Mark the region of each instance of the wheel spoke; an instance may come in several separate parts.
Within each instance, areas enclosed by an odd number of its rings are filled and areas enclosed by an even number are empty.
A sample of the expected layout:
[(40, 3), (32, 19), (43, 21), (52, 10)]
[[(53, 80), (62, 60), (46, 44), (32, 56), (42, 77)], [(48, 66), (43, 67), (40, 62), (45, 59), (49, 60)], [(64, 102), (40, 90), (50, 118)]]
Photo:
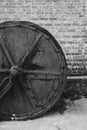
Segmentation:
[(27, 52), (25, 54), (23, 58), (19, 64), (19, 66), (22, 66), (27, 58), (28, 57), (30, 56), (34, 49), (37, 45), (38, 44), (40, 39), (41, 39), (42, 34), (40, 34), (42, 33), (38, 34), (36, 38), (35, 38), (31, 44), (32, 45), (27, 48)]
[(59, 76), (55, 75), (46, 75), (48, 74), (43, 75), (39, 74), (35, 75), (30, 74), (32, 75), (27, 75), (28, 80), (30, 77), (30, 79), (39, 80), (57, 80)]
[[(4, 78), (4, 80), (2, 81), (2, 83), (0, 84), (0, 99), (7, 93), (8, 90), (11, 88), (12, 84), (13, 84), (11, 80), (12, 80), (12, 77), (9, 76), (8, 77)], [(7, 84), (8, 81), (8, 84)], [(6, 84), (5, 84), (6, 83)], [(6, 84), (7, 84), (7, 85)]]
[(0, 84), (0, 90), (2, 88), (3, 84), (9, 80), (10, 76), (6, 77), (5, 77)]
[(0, 69), (0, 73), (10, 73), (10, 69)]
[(18, 70), (22, 73), (29, 75), (33, 74), (36, 75), (38, 74), (43, 75), (49, 75), (58, 76), (62, 76), (61, 73), (62, 72), (56, 71), (50, 71), (38, 70), (26, 70), (18, 68)]

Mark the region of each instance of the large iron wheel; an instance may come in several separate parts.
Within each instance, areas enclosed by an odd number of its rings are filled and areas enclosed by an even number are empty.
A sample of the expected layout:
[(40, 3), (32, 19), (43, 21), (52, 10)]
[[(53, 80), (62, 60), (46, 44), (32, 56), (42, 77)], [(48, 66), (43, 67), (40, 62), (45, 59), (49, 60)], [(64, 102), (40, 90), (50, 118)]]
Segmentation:
[(49, 32), (42, 28), (37, 25), (27, 22), (6, 22), (1, 24), (0, 25), (0, 116), (5, 120), (19, 120), (32, 119), (38, 117), (42, 115), (54, 105), (59, 99), (64, 89), (64, 88), (66, 81), (66, 63), (64, 55), (62, 49), (54, 38)]

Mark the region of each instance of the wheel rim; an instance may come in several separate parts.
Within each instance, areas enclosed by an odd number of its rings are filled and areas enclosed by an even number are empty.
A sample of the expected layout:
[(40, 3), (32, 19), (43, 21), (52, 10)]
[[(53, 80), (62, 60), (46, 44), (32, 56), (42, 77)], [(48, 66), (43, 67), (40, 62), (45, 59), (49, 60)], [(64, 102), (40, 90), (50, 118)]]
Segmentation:
[(63, 52), (61, 48), (57, 42), (49, 32), (42, 28), (34, 24), (27, 22), (7, 22), (0, 25), (0, 37), (1, 35), (0, 42), (1, 55), (0, 57), (1, 61), (0, 68), (0, 84), (1, 82), (0, 89), (1, 90), (0, 97), (0, 110), (1, 116), (7, 120), (17, 120), (32, 119), (38, 117), (42, 115), (54, 105), (59, 99), (64, 89), (66, 80), (66, 63), (65, 58)]

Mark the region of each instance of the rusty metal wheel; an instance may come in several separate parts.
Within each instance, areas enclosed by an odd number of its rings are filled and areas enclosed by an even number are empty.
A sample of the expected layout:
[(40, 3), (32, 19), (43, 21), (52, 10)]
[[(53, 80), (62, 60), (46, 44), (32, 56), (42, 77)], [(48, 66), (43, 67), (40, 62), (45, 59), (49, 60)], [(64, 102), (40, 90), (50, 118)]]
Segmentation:
[(7, 22), (0, 24), (0, 118), (1, 116), (3, 120), (19, 120), (32, 119), (38, 117), (42, 115), (54, 105), (59, 99), (64, 89), (64, 88), (66, 81), (66, 63), (64, 55), (62, 49), (54, 38), (49, 32), (35, 24), (27, 22), (20, 22), (16, 21), (18, 22)]

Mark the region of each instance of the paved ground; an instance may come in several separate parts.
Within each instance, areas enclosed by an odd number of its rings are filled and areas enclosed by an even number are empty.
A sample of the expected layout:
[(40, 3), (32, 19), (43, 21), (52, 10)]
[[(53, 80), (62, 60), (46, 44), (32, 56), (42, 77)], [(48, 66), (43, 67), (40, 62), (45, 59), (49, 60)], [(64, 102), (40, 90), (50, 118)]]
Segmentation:
[(84, 99), (83, 97), (83, 99), (75, 101), (76, 102), (68, 102), (67, 105), (67, 110), (62, 115), (58, 112), (52, 113), (52, 112), (48, 114), (41, 118), (35, 120), (31, 120), (18, 122), (1, 122), (0, 125), (0, 130), (87, 130), (87, 99)]

